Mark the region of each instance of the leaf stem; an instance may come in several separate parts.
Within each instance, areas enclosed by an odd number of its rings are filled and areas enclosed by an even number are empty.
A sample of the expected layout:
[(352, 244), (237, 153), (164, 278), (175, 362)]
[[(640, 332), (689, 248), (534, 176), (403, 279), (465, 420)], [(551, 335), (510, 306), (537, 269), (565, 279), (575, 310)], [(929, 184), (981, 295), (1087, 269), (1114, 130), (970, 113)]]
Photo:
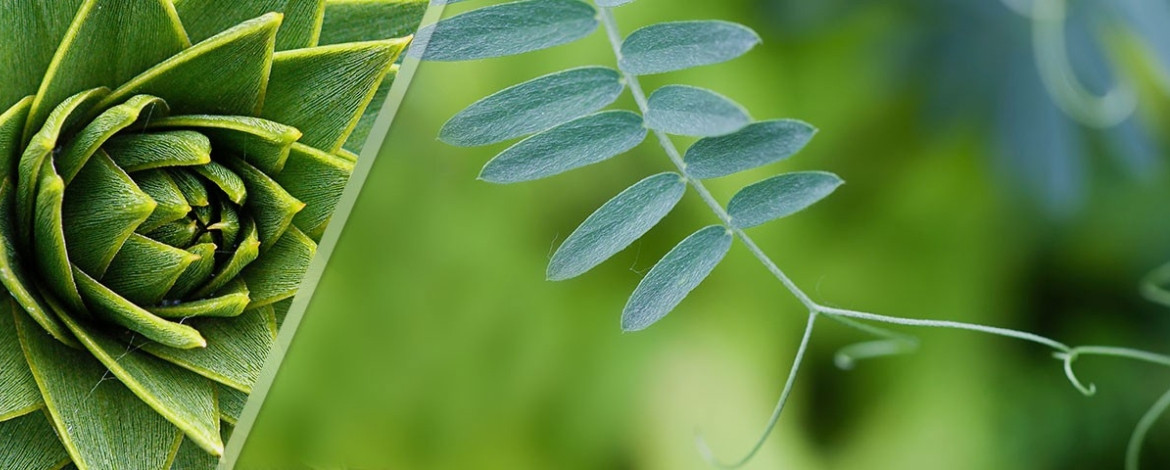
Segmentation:
[(1140, 458), (1141, 448), (1149, 431), (1159, 417), (1165, 413), (1170, 407), (1170, 390), (1164, 393), (1147, 412), (1143, 415), (1135, 429), (1127, 446), (1126, 461), (1126, 470), (1138, 470), (1140, 465)]
[(718, 468), (730, 469), (739, 468), (751, 460), (765, 444), (768, 437), (776, 426), (794, 387), (796, 377), (801, 366), (811, 338), (815, 322), (819, 313), (812, 309), (809, 313), (805, 330), (803, 336), (779, 399), (762, 433), (748, 453), (734, 463), (723, 463), (716, 458), (701, 433), (696, 436), (696, 444), (703, 458), (711, 465)]

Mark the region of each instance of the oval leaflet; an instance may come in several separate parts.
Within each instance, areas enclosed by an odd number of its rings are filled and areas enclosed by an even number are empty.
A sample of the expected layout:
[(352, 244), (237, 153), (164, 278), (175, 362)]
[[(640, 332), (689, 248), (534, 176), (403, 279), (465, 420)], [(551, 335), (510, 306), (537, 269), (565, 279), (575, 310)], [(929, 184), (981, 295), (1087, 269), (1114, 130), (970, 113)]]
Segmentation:
[(612, 103), (622, 93), (624, 86), (617, 71), (603, 67), (583, 67), (550, 74), (503, 90), (473, 103), (450, 119), (441, 129), (439, 138), (446, 143), (459, 146), (477, 146), (493, 144), (547, 129), (596, 111)]
[(732, 236), (728, 229), (718, 224), (701, 229), (679, 243), (656, 264), (639, 284), (623, 310), (621, 325), (623, 331), (636, 331), (643, 330), (667, 315), (695, 288), (701, 283), (722, 260), (731, 246)]
[(513, 183), (539, 179), (603, 161), (626, 152), (641, 143), (647, 135), (640, 116), (628, 111), (606, 111), (572, 121), (526, 139), (509, 148), (488, 162), (483, 169), (479, 177), (483, 180), (496, 183)]
[(564, 280), (580, 275), (605, 261), (644, 235), (672, 210), (685, 193), (686, 183), (680, 174), (667, 172), (648, 177), (631, 186), (610, 200), (586, 219), (558, 248), (548, 267), (547, 274), (548, 280)]

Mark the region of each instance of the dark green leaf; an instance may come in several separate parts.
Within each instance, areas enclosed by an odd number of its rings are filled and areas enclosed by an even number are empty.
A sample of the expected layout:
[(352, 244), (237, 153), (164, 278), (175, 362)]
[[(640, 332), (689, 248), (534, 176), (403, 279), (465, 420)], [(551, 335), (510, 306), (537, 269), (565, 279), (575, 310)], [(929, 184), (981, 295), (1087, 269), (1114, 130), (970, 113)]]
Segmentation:
[(732, 198), (728, 206), (728, 211), (737, 227), (746, 228), (755, 226), (799, 212), (831, 194), (843, 181), (833, 173), (811, 171), (784, 174), (761, 181), (744, 188)]
[(81, 170), (65, 192), (65, 203), (63, 208), (64, 234), (69, 250), (70, 261), (94, 277), (101, 277), (125, 240), (150, 216), (157, 204), (145, 193), (104, 152), (99, 151)]
[(320, 45), (323, 45), (403, 37), (413, 34), (418, 27), (428, 7), (426, 0), (371, 1), (367, 0), (329, 0), (326, 5), (324, 19), (321, 29)]
[(749, 28), (738, 24), (721, 21), (685, 21), (655, 24), (636, 30), (627, 37), (621, 47), (620, 68), (625, 72), (637, 75), (645, 75), (669, 72), (727, 61), (741, 56), (760, 42), (759, 36)]
[(80, 7), (46, 71), (31, 112), (26, 135), (36, 130), (55, 106), (64, 99), (81, 91), (98, 87), (115, 88), (163, 60), (191, 46), (170, 2), (163, 0), (142, 0), (128, 2), (124, 0), (85, 0)]
[(62, 39), (69, 28), (82, 0), (36, 1), (17, 1), (4, 2), (4, 20), (0, 22), (0, 52), (0, 84), (0, 109), (5, 109), (25, 97), (36, 93), (41, 84), (47, 69)]
[(752, 120), (743, 108), (726, 97), (705, 89), (690, 86), (670, 85), (661, 88), (652, 93), (648, 101), (648, 109), (645, 117), (647, 128), (665, 132), (670, 134), (703, 137), (723, 135), (733, 132), (747, 125)]
[[(43, 403), (32, 374), (24, 357), (16, 330), (14, 315), (19, 308), (11, 298), (0, 299), (0, 422), (30, 413), (41, 408)], [(1, 465), (0, 468), (12, 468)], [(0, 459), (5, 455), (0, 452)]]
[(186, 371), (173, 365), (133, 349), (133, 345), (125, 345), (65, 315), (62, 320), (89, 352), (96, 358), (123, 384), (155, 411), (181, 430), (207, 452), (221, 456), (224, 448), (219, 435), (219, 417), (213, 384), (204, 378)]
[(101, 282), (118, 294), (139, 305), (152, 305), (161, 301), (180, 276), (191, 264), (199, 259), (199, 255), (167, 245), (138, 234), (133, 234), (125, 241), (102, 278)]
[(147, 129), (192, 129), (208, 137), (217, 153), (225, 150), (247, 159), (249, 163), (265, 172), (272, 173), (280, 171), (287, 156), (290, 146), (302, 136), (301, 132), (290, 126), (263, 119), (246, 116), (185, 115), (153, 120), (148, 124)]
[(688, 174), (698, 178), (712, 178), (724, 176), (751, 169), (788, 158), (800, 150), (811, 140), (816, 130), (804, 122), (784, 119), (754, 123), (732, 134), (701, 139), (688, 149), (684, 158)]
[(624, 331), (637, 331), (645, 329), (668, 314), (695, 288), (701, 283), (722, 260), (731, 246), (732, 236), (729, 230), (722, 226), (709, 226), (693, 234), (681, 242), (659, 261), (639, 284), (623, 310), (621, 325)]
[(151, 408), (119, 381), (110, 376), (107, 368), (90, 354), (66, 346), (47, 335), (17, 312), (17, 326), (22, 345), (50, 413), (55, 430), (73, 460), (82, 468), (155, 469), (164, 467), (182, 434), (178, 429)]
[(614, 102), (624, 89), (619, 72), (603, 67), (584, 67), (550, 74), (506, 89), (480, 100), (463, 110), (449, 120), (440, 131), (440, 139), (449, 144), (461, 146), (476, 146), (487, 145), (542, 131), (597, 111)]
[(319, 240), (325, 229), (343, 192), (354, 167), (353, 163), (347, 160), (304, 145), (295, 144), (285, 168), (275, 179), (290, 195), (306, 204), (305, 208), (296, 214), (292, 222), (312, 239)]
[(272, 246), (281, 236), (290, 225), (295, 215), (304, 208), (305, 204), (292, 196), (268, 175), (251, 165), (237, 158), (229, 158), (224, 162), (244, 180), (249, 197), (245, 208), (251, 211), (256, 220), (262, 251)]
[(233, 318), (206, 318), (194, 319), (190, 322), (202, 332), (209, 342), (206, 348), (187, 350), (178, 350), (154, 344), (143, 345), (143, 350), (224, 385), (249, 394), (259, 375), (274, 341), (276, 326), (268, 310), (253, 309)]
[(248, 308), (254, 308), (271, 304), (292, 297), (299, 287), (316, 251), (316, 244), (296, 227), (290, 227), (276, 244), (256, 261), (248, 266), (240, 275), (246, 282), (251, 292), (252, 302)]
[[(80, 291), (91, 311), (97, 317), (135, 331), (147, 338), (175, 348), (188, 349), (206, 346), (206, 341), (197, 330), (186, 325), (171, 322), (154, 315), (110, 290), (80, 270), (74, 268), (74, 274)], [(52, 306), (52, 300), (46, 298)]]
[(640, 116), (629, 111), (606, 111), (574, 120), (524, 140), (501, 153), (486, 164), (479, 178), (494, 183), (512, 183), (539, 179), (603, 161), (626, 152), (640, 144), (647, 135)]
[[(12, 420), (0, 421), (0, 453), (0, 468), (18, 470), (44, 470), (61, 468), (69, 461), (69, 456), (57, 437), (53, 428), (46, 414), (42, 412), (33, 412)], [(17, 356), (24, 356), (17, 343)], [(11, 335), (16, 336), (15, 330)]]
[(303, 133), (300, 143), (329, 152), (338, 150), (353, 129), (398, 55), (408, 43), (404, 38), (379, 41), (341, 44), (281, 52), (275, 54), (261, 117), (293, 126)]
[[(436, 61), (458, 61), (498, 57), (519, 54), (548, 48), (576, 41), (591, 34), (599, 25), (594, 7), (577, 0), (525, 0), (505, 4), (490, 6), (458, 15), (420, 29), (417, 34), (418, 42), (426, 45), (422, 59)], [(411, 49), (412, 56), (418, 54), (421, 48)]]
[(565, 241), (557, 250), (548, 266), (547, 277), (551, 280), (564, 280), (580, 275), (608, 259), (641, 237), (669, 213), (685, 193), (686, 183), (679, 174), (668, 172), (649, 177), (635, 184), (614, 197), (586, 219)]
[(326, 0), (253, 0), (225, 2), (221, 0), (174, 0), (175, 8), (192, 42), (200, 42), (245, 21), (269, 12), (279, 12), (283, 14), (283, 19), (276, 37), (276, 50), (283, 50), (316, 46)]
[(66, 144), (55, 159), (55, 164), (66, 184), (69, 184), (80, 170), (105, 142), (118, 132), (130, 126), (143, 117), (145, 121), (165, 117), (168, 111), (165, 101), (148, 95), (137, 95), (129, 99), (124, 103), (104, 111), (89, 123)]
[(269, 13), (255, 19), (247, 21), (191, 47), (161, 62), (117, 88), (98, 106), (102, 108), (122, 101), (135, 94), (150, 94), (164, 99), (175, 113), (190, 114), (253, 115), (261, 105), (274, 47), (275, 35), (281, 23), (281, 15)]

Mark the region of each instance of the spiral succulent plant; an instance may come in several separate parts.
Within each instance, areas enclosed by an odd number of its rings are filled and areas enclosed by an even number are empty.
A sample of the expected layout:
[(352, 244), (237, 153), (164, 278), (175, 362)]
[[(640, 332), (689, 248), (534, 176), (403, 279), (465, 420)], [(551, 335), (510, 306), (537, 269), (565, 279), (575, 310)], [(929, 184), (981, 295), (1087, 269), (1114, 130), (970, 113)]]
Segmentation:
[(224, 449), (224, 439), (249, 394), (349, 176), (377, 109), (376, 98), (393, 81), (396, 61), (426, 8), (425, 0), (256, 0), (227, 2), (210, 0), (0, 0), (0, 185), (0, 282), (9, 295), (0, 300), (0, 469), (64, 468), (121, 469), (210, 468)]

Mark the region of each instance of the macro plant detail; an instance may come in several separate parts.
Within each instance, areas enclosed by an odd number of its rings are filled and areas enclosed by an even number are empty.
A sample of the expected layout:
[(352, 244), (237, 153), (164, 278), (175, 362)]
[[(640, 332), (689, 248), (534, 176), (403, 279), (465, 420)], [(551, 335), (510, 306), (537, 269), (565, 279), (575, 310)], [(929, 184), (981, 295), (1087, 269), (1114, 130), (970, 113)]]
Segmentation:
[(213, 468), (254, 384), (345, 186), (397, 68), (396, 62), (428, 6), (422, 1), (290, 0), (223, 2), (204, 0), (78, 0), (39, 2), (3, 1), (0, 29), (0, 110), (0, 279), (7, 293), (0, 311), (0, 467), (26, 469), (76, 468), (181, 469)]
[[(548, 74), (508, 88), (477, 101), (455, 115), (440, 130), (439, 139), (454, 146), (483, 146), (521, 139), (486, 163), (478, 178), (493, 183), (510, 184), (550, 177), (625, 154), (652, 135), (666, 155), (670, 170), (644, 178), (613, 197), (584, 220), (557, 248), (548, 265), (547, 279), (557, 281), (579, 276), (633, 244), (666, 217), (688, 192), (694, 192), (715, 217), (715, 222), (682, 240), (650, 269), (633, 291), (620, 317), (623, 331), (640, 331), (667, 317), (720, 263), (737, 240), (807, 309), (806, 326), (783, 390), (762, 434), (743, 457), (727, 463), (716, 458), (700, 436), (697, 443), (704, 458), (717, 467), (736, 468), (748, 462), (761, 449), (788, 401), (817, 321), (826, 317), (877, 338), (841, 349), (835, 360), (840, 369), (850, 369), (860, 360), (907, 353), (918, 350), (919, 339), (874, 324), (966, 330), (1028, 342), (1049, 349), (1070, 382), (1082, 395), (1094, 396), (1097, 386), (1083, 382), (1073, 370), (1077, 359), (1087, 356), (1107, 356), (1170, 368), (1170, 356), (1123, 347), (1075, 346), (1028, 332), (970, 323), (906, 318), (832, 307), (812, 299), (753, 241), (748, 229), (798, 213), (838, 190), (844, 181), (834, 174), (817, 171), (783, 173), (744, 187), (724, 205), (705, 188), (704, 181), (774, 164), (796, 155), (818, 132), (807, 123), (791, 119), (753, 121), (744, 108), (716, 92), (691, 86), (666, 85), (647, 95), (638, 77), (727, 62), (748, 52), (760, 42), (759, 36), (745, 26), (719, 21), (683, 21), (648, 25), (623, 37), (613, 10), (634, 0), (523, 0), (472, 9), (421, 29), (418, 37), (429, 44), (419, 57), (433, 61), (463, 61), (515, 55), (571, 43), (604, 29), (617, 67), (589, 65)], [(1170, 394), (1158, 400), (1136, 424), (1125, 459), (1127, 469), (1138, 469), (1141, 448), (1150, 427), (1170, 406)], [(1150, 299), (1169, 305), (1170, 267), (1153, 274), (1142, 289)], [(637, 106), (635, 110), (607, 109), (628, 89)], [(673, 136), (697, 138), (684, 152), (677, 147)], [(434, 0), (435, 5), (457, 2)]]

